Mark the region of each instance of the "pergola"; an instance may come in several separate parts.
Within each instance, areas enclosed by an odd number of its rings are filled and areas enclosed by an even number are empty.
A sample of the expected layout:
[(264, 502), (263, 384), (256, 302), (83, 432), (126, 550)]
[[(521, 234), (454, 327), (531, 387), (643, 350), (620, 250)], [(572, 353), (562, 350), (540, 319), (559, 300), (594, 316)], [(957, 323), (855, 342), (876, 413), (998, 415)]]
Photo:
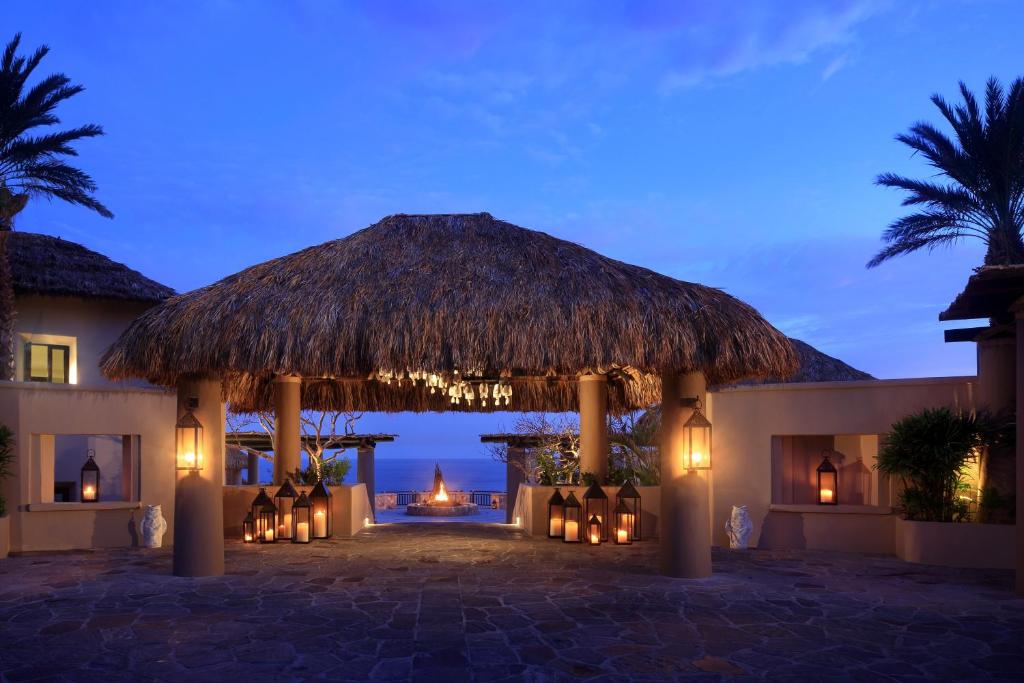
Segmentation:
[(1016, 527), (1017, 539), (1016, 592), (1024, 597), (1024, 507), (1018, 502), (1024, 500), (1024, 441), (1020, 437), (1020, 426), (1024, 420), (1024, 342), (1024, 265), (988, 266), (980, 268), (970, 277), (964, 289), (939, 317), (940, 321), (969, 320), (987, 318), (990, 324), (944, 331), (946, 342), (972, 341), (977, 342), (978, 404), (995, 413), (1016, 410), (1017, 431), (1015, 461)]
[(177, 389), (181, 413), (192, 396), (199, 399), (195, 415), (203, 422), (208, 465), (202, 472), (178, 475), (175, 511), (174, 573), (193, 576), (221, 574), (224, 566), (221, 496), (225, 401), (236, 411), (274, 410), (276, 435), (275, 474), (298, 467), (300, 444), (299, 416), (302, 409), (377, 411), (579, 411), (581, 470), (604, 480), (607, 466), (607, 415), (662, 404), (662, 571), (673, 576), (704, 576), (710, 573), (708, 483), (703, 472), (685, 470), (682, 459), (683, 424), (708, 386), (748, 378), (785, 377), (796, 369), (797, 359), (789, 340), (746, 304), (720, 290), (678, 280), (600, 255), (584, 247), (480, 214), (392, 216), (347, 237), (253, 266), (206, 287), (170, 298), (138, 318), (104, 356), (103, 370), (112, 380), (137, 377)]

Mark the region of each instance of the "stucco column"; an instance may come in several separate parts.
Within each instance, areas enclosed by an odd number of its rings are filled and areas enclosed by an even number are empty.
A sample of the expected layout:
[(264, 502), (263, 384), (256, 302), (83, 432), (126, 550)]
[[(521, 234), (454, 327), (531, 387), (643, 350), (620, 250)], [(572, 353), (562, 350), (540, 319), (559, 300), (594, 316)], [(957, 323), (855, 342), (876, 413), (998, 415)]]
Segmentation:
[(259, 485), (259, 470), (260, 456), (255, 452), (251, 451), (248, 453), (247, 476), (247, 485)]
[(357, 481), (365, 485), (371, 509), (375, 515), (375, 445), (364, 444), (357, 447)]
[[(1018, 595), (1024, 597), (1024, 507), (1021, 503), (1024, 499), (1024, 438), (1021, 438), (1021, 426), (1024, 422), (1024, 362), (1017, 362), (1016, 367), (1016, 499), (1016, 531), (1017, 541), (1016, 564), (1016, 591)], [(1016, 354), (1018, 359), (1024, 359), (1024, 309), (1022, 305), (1024, 301), (1018, 301), (1016, 316)]]
[(662, 574), (679, 578), (698, 578), (711, 576), (711, 553), (709, 491), (708, 482), (701, 472), (683, 469), (684, 425), (692, 413), (692, 408), (682, 406), (682, 399), (696, 397), (706, 406), (706, 382), (703, 373), (670, 373), (662, 374), (661, 435), (661, 490), (659, 536)]
[[(178, 577), (215, 576), (224, 574), (224, 535), (223, 512), (225, 406), (221, 396), (221, 384), (218, 378), (179, 381), (177, 396), (179, 417), (184, 414), (190, 398), (198, 398), (198, 407), (192, 411), (203, 427), (203, 445), (204, 465), (202, 470), (194, 472), (178, 471), (175, 494), (174, 518), (173, 573)], [(176, 454), (171, 453), (167, 466), (173, 468)]]
[(526, 460), (526, 449), (521, 446), (516, 446), (509, 444), (507, 451), (506, 478), (506, 523), (511, 524), (514, 520), (515, 505), (520, 485), (525, 481), (524, 471)]
[(604, 374), (580, 375), (579, 383), (580, 435), (580, 468), (581, 474), (590, 472), (597, 478), (598, 483), (603, 484), (607, 478), (609, 446), (607, 428), (607, 415), (608, 393), (607, 378)]
[(274, 454), (274, 485), (280, 485), (301, 466), (300, 417), (300, 399), (301, 377), (281, 375), (275, 378), (273, 383), (275, 419)]

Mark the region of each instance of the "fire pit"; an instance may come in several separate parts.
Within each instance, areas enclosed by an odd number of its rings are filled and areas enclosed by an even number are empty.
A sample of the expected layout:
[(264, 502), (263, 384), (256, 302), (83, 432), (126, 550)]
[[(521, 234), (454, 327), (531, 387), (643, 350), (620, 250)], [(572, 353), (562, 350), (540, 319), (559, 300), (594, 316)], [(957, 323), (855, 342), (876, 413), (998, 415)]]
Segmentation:
[(425, 503), (410, 503), (406, 508), (406, 514), (416, 516), (444, 517), (449, 516), (465, 516), (477, 514), (478, 506), (473, 503), (457, 503), (451, 499), (445, 487), (442, 474), (438, 464), (435, 464), (434, 483), (430, 498)]

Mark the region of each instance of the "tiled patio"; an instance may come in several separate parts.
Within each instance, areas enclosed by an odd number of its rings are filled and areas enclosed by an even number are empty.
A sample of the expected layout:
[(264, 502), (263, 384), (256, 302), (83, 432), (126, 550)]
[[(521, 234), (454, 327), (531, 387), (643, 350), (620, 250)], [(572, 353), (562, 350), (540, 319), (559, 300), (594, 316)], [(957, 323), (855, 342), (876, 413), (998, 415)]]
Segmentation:
[(909, 565), (893, 559), (808, 552), (715, 552), (715, 578), (701, 581), (669, 580), (654, 573), (655, 544), (592, 549), (525, 537), (501, 525), (404, 524), (375, 526), (357, 538), (306, 546), (228, 546), (228, 576), (210, 579), (180, 579), (169, 576), (170, 552), (137, 550), (19, 556), (0, 562), (0, 668), (3, 680), (144, 681), (271, 681), (315, 678), (436, 681), (489, 680), (753, 680), (1019, 680), (1024, 667), (1024, 601), (1011, 598), (1009, 572), (967, 572)]

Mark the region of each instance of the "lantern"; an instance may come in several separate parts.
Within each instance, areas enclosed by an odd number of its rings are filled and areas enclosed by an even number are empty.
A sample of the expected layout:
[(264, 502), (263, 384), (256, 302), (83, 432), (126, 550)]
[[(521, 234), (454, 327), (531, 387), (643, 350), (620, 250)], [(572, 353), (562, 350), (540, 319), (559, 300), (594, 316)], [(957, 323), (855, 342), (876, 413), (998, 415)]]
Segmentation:
[(176, 422), (176, 470), (200, 471), (204, 468), (203, 446), (203, 426), (194, 415), (193, 411), (198, 405), (198, 398), (189, 398), (185, 414)]
[(626, 482), (619, 490), (616, 495), (616, 508), (614, 512), (617, 515), (620, 506), (624, 506), (630, 514), (631, 526), (625, 527), (616, 522), (616, 530), (627, 528), (629, 532), (629, 536), (630, 540), (641, 540), (642, 536), (641, 531), (641, 498), (639, 493), (635, 486), (630, 482)]
[(260, 488), (259, 492), (252, 502), (250, 507), (251, 509), (251, 514), (254, 520), (258, 520), (259, 515), (264, 505), (268, 502), (272, 502), (270, 498), (267, 494), (265, 488)]
[(603, 524), (601, 519), (595, 514), (590, 517), (588, 524), (588, 530), (587, 537), (589, 545), (600, 545), (603, 539)]
[(549, 500), (548, 506), (549, 538), (561, 538), (563, 535), (563, 526), (565, 518), (565, 501), (561, 494), (559, 489), (556, 490)]
[(256, 521), (257, 537), (260, 543), (274, 543), (277, 541), (275, 525), (277, 511), (275, 505), (268, 499), (260, 511)]
[(321, 479), (314, 487), (309, 496), (313, 515), (313, 538), (320, 539), (331, 537), (333, 528), (332, 519), (331, 493)]
[(701, 405), (699, 399), (694, 404), (693, 413), (684, 425), (684, 443), (683, 464), (685, 470), (711, 470), (711, 424), (705, 417), (701, 411)]
[(274, 503), (277, 510), (277, 538), (281, 540), (287, 540), (292, 538), (293, 532), (293, 518), (292, 507), (298, 495), (296, 490), (288, 478), (276, 493), (274, 497)]
[(87, 460), (81, 469), (80, 484), (80, 502), (99, 502), (100, 470), (94, 459), (95, 451), (91, 449), (87, 451)]
[(254, 543), (256, 540), (255, 525), (255, 521), (251, 511), (247, 513), (242, 526), (243, 532), (243, 543)]
[(583, 532), (582, 507), (572, 492), (570, 492), (564, 503), (563, 541), (570, 543), (578, 543), (582, 541), (583, 537)]
[(311, 539), (312, 515), (312, 505), (305, 492), (301, 492), (291, 507), (292, 521), (293, 525), (291, 539), (293, 543), (310, 543)]
[(634, 530), (636, 528), (635, 513), (628, 507), (624, 501), (620, 499), (617, 504), (613, 512), (615, 524), (615, 535), (614, 540), (617, 545), (627, 545), (632, 543)]
[(817, 499), (819, 505), (838, 505), (838, 500), (837, 494), (838, 490), (838, 474), (837, 470), (830, 460), (829, 454), (827, 451), (823, 453), (823, 460), (816, 470), (817, 478)]
[(598, 484), (594, 482), (583, 495), (585, 511), (584, 519), (588, 520), (588, 525), (591, 517), (596, 515), (598, 520), (601, 524), (602, 537), (602, 541), (608, 540), (607, 537), (608, 522), (609, 518), (608, 513), (609, 502), (607, 496)]

